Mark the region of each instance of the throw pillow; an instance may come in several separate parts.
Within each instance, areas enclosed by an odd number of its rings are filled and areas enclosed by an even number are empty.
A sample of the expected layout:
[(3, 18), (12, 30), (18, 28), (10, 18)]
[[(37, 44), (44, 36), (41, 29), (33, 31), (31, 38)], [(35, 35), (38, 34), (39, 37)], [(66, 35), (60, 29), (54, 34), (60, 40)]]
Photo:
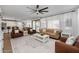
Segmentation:
[(19, 30), (15, 30), (15, 33), (19, 33)]
[(58, 32), (56, 31), (58, 30), (54, 30), (54, 33)]
[(79, 48), (79, 36), (77, 36), (76, 41), (74, 45)]
[(66, 44), (73, 45), (75, 43), (76, 39), (76, 38), (72, 36), (70, 37), (66, 40)]
[(44, 32), (46, 32), (46, 29), (41, 30)]
[(30, 29), (31, 32), (34, 30)]

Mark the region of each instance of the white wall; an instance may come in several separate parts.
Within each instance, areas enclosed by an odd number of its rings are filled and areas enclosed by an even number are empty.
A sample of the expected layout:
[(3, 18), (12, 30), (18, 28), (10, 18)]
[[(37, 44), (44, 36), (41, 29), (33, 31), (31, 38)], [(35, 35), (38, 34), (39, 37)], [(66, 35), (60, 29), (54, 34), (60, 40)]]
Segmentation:
[[(78, 35), (77, 34), (77, 27), (78, 29), (77, 24), (78, 19), (77, 16), (78, 15), (76, 10), (75, 12), (67, 13), (63, 15), (63, 20), (61, 20), (61, 25), (62, 23), (61, 27), (62, 25), (61, 29), (62, 27), (63, 32), (67, 32), (72, 34), (74, 36)], [(66, 26), (66, 22), (68, 18), (68, 20), (72, 19), (71, 23), (72, 23), (71, 27)]]
[(17, 25), (17, 23), (12, 21), (6, 21), (7, 25), (8, 26), (9, 26), (13, 27)]
[[(1, 15), (0, 18), (0, 53), (3, 52), (3, 32), (1, 30), (1, 24), (2, 20), (1, 19)], [(0, 15), (1, 13), (1, 8), (0, 10)]]
[[(54, 26), (52, 25), (56, 24), (57, 29), (58, 28), (62, 30), (64, 32), (68, 32), (72, 34), (73, 35), (78, 35), (79, 34), (78, 29), (79, 31), (79, 19), (78, 21), (79, 17), (79, 10), (75, 12), (73, 12), (67, 13), (54, 16), (52, 16), (40, 19), (41, 21), (41, 28), (51, 28), (56, 27)], [(25, 25), (25, 27), (32, 27), (32, 20), (28, 20), (24, 21)], [(67, 27), (66, 24), (66, 20), (68, 19), (72, 19), (72, 26), (71, 27)], [(8, 23), (7, 26), (16, 26), (17, 25), (16, 22), (6, 22)], [(22, 24), (21, 23), (17, 26), (20, 26), (22, 29)], [(57, 24), (55, 23), (56, 21), (57, 23)], [(58, 23), (58, 21), (59, 22), (59, 26)], [(77, 17), (78, 17), (78, 18), (77, 19)]]
[(46, 18), (42, 18), (41, 20), (40, 18), (40, 28), (47, 28), (47, 19)]
[[(51, 16), (46, 18), (39, 19), (41, 20), (41, 28), (58, 28), (58, 29), (61, 29), (63, 32), (68, 32), (71, 33), (72, 35), (77, 35), (78, 34), (79, 26), (78, 25), (79, 25), (79, 21), (77, 17), (78, 14), (77, 14), (78, 12), (70, 12), (71, 13), (61, 14), (61, 15)], [(6, 22), (8, 23), (7, 26), (16, 26), (17, 25), (18, 27), (22, 28), (23, 26), (22, 23), (16, 23), (16, 22)], [(32, 27), (32, 20), (26, 20), (26, 21), (24, 21), (25, 27)], [(66, 26), (66, 21), (67, 19), (72, 19), (72, 26), (71, 27), (68, 27)], [(54, 26), (56, 24), (56, 26)], [(79, 16), (78, 16), (79, 17)], [(57, 23), (57, 24), (56, 23)]]
[(13, 27), (17, 25), (17, 22), (13, 21), (3, 21), (1, 22), (6, 23), (6, 27), (7, 26)]
[[(43, 19), (41, 19), (41, 28), (44, 28), (45, 26), (47, 26), (47, 28), (55, 28), (55, 27), (62, 30), (63, 32), (66, 32), (66, 33), (71, 33), (72, 35), (74, 35), (74, 36), (77, 35), (77, 33), (79, 29), (79, 27), (77, 27), (79, 25), (79, 20), (77, 19), (77, 15), (79, 15), (77, 14), (77, 11), (74, 12), (66, 13), (65, 14), (60, 14), (61, 15), (51, 16), (51, 17), (43, 18)], [(68, 26), (68, 24), (67, 23), (69, 22), (69, 25), (71, 23), (71, 26)], [(54, 24), (56, 24), (56, 26), (53, 26)], [(45, 22), (47, 23), (45, 24)], [(69, 20), (71, 20), (69, 21)], [(79, 17), (79, 16), (78, 16)], [(68, 22), (67, 22), (68, 21)], [(57, 24), (56, 23), (57, 23)], [(58, 23), (59, 23), (59, 24)], [(78, 24), (77, 23), (78, 23)], [(46, 25), (47, 24), (47, 25)]]
[(61, 17), (60, 15), (55, 15), (57, 16), (52, 16), (45, 18), (41, 19), (41, 27), (44, 28), (44, 27), (49, 28), (60, 29), (60, 27), (61, 23), (60, 25)]
[(21, 22), (16, 22), (15, 26), (16, 24), (17, 28), (18, 26), (21, 31), (23, 28), (23, 23)]
[(72, 34), (76, 36), (79, 35), (78, 32), (78, 27), (79, 29), (78, 24), (79, 24), (78, 19), (78, 12), (76, 11), (77, 12), (73, 12), (73, 16), (72, 17), (73, 21), (72, 22), (72, 29), (73, 33)]
[[(70, 16), (73, 16), (71, 11), (70, 13), (68, 13), (60, 15), (60, 25), (61, 29), (63, 32), (64, 33), (68, 33), (72, 34), (72, 25), (71, 26), (67, 26), (67, 21), (69, 21), (71, 19), (72, 20), (72, 17)], [(72, 22), (71, 20), (71, 24)]]
[[(11, 28), (16, 26), (19, 27), (20, 30), (24, 29), (23, 28), (23, 23), (22, 22), (10, 21), (3, 21), (1, 22), (6, 23), (6, 27), (10, 26)], [(11, 30), (10, 29), (10, 31), (11, 31)]]
[(77, 35), (79, 35), (79, 8), (77, 11), (78, 14), (77, 19), (78, 17), (77, 24)]
[(27, 21), (23, 21), (25, 25), (25, 27), (32, 27), (32, 20), (25, 20)]
[(49, 28), (60, 29), (60, 19), (59, 21), (58, 16), (51, 16), (53, 17), (48, 17), (47, 20), (47, 24), (48, 22), (47, 28)]

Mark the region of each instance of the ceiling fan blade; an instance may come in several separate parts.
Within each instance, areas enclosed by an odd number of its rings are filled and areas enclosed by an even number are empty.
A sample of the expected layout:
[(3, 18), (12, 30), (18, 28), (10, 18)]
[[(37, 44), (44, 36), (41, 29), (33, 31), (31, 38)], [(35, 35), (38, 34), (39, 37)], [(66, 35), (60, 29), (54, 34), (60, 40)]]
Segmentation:
[(42, 14), (45, 14), (41, 12), (39, 12)]
[(42, 12), (49, 12), (47, 11), (39, 11)]
[(24, 11), (27, 12), (37, 12), (35, 11), (31, 10), (33, 11)]
[(47, 7), (44, 8), (39, 10), (40, 11), (47, 9), (49, 8)]
[(35, 11), (35, 10), (29, 7), (25, 7), (34, 11)]
[(29, 14), (32, 15), (36, 14), (37, 13), (33, 12), (31, 13)]
[(39, 7), (39, 5), (36, 5), (36, 9), (40, 8)]

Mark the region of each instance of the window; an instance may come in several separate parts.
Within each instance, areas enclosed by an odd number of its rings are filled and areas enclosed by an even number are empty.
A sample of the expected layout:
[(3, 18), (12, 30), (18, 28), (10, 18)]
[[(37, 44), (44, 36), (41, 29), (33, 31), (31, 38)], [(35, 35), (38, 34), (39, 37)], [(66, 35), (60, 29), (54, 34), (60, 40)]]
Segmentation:
[(48, 23), (48, 28), (52, 28), (59, 29), (60, 27), (59, 20), (49, 20)]

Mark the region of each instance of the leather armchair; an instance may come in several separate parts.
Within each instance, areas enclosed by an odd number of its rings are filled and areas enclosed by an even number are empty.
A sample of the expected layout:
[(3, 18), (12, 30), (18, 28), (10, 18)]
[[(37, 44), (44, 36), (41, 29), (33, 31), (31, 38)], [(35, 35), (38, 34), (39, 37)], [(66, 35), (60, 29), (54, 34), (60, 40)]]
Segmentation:
[(29, 35), (30, 34), (35, 34), (36, 32), (36, 30), (31, 29), (33, 28), (28, 28), (27, 30)]
[[(23, 36), (23, 32), (18, 29), (16, 29), (12, 28), (11, 37), (11, 38), (15, 38)], [(17, 30), (18, 30), (18, 33), (14, 32)]]

